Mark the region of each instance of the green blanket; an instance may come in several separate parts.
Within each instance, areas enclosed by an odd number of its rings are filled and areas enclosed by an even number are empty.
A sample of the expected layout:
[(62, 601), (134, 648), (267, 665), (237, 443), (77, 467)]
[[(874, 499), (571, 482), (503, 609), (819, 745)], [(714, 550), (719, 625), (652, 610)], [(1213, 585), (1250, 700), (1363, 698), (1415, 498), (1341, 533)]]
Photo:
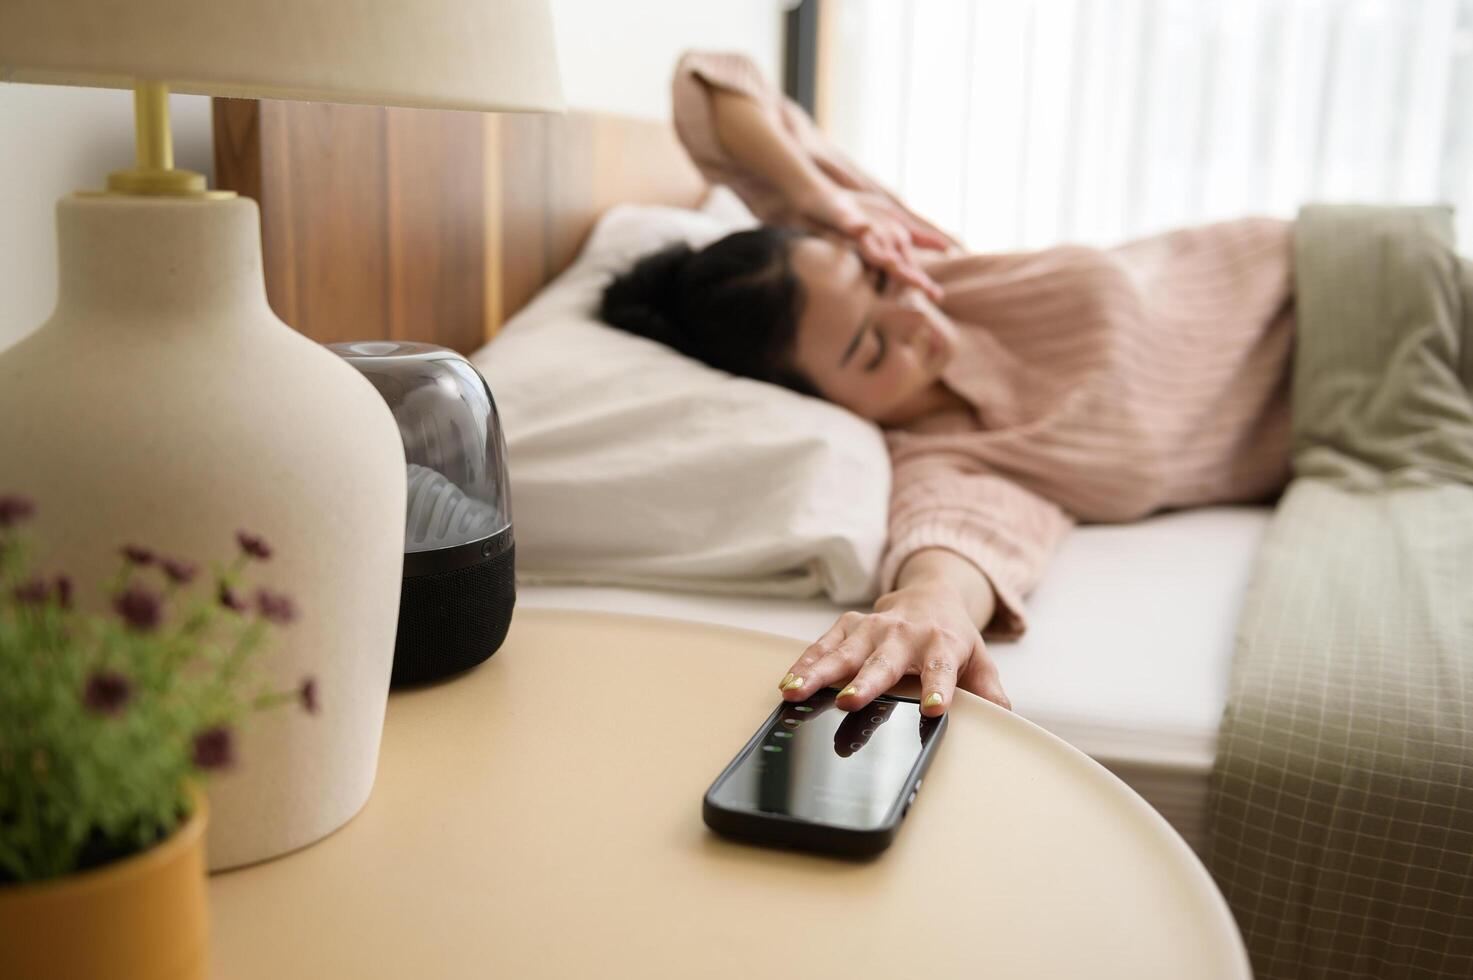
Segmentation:
[(1338, 977), (1473, 977), (1473, 394), (1473, 270), (1453, 252), (1448, 209), (1319, 206), (1303, 209), (1296, 231), (1297, 343), (1293, 381), (1294, 476), (1265, 537), (1242, 613), (1209, 804), (1209, 863), (1237, 918), (1259, 979)]

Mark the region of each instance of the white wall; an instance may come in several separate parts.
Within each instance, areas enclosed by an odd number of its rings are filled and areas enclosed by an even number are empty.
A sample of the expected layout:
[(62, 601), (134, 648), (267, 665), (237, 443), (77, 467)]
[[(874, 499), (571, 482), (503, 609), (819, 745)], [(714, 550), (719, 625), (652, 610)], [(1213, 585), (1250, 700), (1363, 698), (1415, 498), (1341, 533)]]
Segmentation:
[(789, 4), (775, 0), (552, 0), (559, 64), (566, 97), (570, 106), (651, 118), (668, 118), (671, 70), (681, 51), (691, 48), (741, 51), (753, 57), (770, 78), (781, 83), (783, 11)]
[[(54, 305), (56, 286), (55, 200), (75, 190), (102, 187), (107, 172), (133, 165), (131, 93), (66, 87), (0, 84), (0, 350), (10, 345), (47, 319)], [(700, 47), (745, 51), (776, 79), (781, 67), (782, 0), (552, 0), (560, 67), (570, 106), (651, 118), (668, 118), (670, 71), (681, 50)], [(200, 96), (172, 96), (176, 165), (213, 175), (209, 101)]]
[[(54, 86), (0, 84), (0, 350), (39, 326), (52, 312), (56, 291), (56, 245), (54, 218), (55, 201), (77, 189), (101, 189), (107, 173), (134, 165), (132, 94), (126, 91)], [(209, 99), (196, 96), (172, 96), (171, 106), (174, 128), (176, 166), (210, 174), (212, 170), (211, 132)]]

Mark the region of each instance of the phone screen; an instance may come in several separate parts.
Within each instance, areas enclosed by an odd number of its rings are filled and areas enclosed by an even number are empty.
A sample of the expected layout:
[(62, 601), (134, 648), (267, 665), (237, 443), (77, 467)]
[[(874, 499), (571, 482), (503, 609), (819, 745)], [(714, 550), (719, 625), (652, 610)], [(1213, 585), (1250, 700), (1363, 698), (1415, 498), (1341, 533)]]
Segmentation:
[(882, 826), (940, 720), (923, 717), (917, 703), (882, 696), (858, 712), (845, 712), (835, 704), (836, 691), (825, 688), (803, 702), (785, 705), (755, 744), (711, 794), (715, 802), (727, 808), (787, 816), (804, 821), (867, 831)]

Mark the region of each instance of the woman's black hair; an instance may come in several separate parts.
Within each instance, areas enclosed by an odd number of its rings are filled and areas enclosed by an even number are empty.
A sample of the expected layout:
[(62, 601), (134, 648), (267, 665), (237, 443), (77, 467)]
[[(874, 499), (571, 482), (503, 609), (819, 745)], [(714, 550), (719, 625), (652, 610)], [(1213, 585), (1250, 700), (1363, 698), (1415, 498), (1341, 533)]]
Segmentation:
[(729, 373), (774, 383), (805, 394), (817, 395), (814, 385), (793, 365), (792, 354), (804, 300), (802, 284), (792, 272), (789, 260), (790, 247), (803, 233), (786, 229), (763, 227), (730, 234), (699, 251), (681, 243), (645, 257), (605, 288), (599, 311), (602, 320), (620, 329), (664, 343), (681, 353)]

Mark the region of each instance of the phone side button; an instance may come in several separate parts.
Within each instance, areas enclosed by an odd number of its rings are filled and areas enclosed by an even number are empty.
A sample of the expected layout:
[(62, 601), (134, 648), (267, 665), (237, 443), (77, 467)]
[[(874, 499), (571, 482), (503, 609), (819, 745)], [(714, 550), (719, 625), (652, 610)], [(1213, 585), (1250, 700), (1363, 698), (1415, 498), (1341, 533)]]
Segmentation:
[(903, 813), (908, 813), (916, 798), (916, 792), (914, 789), (908, 796)]

